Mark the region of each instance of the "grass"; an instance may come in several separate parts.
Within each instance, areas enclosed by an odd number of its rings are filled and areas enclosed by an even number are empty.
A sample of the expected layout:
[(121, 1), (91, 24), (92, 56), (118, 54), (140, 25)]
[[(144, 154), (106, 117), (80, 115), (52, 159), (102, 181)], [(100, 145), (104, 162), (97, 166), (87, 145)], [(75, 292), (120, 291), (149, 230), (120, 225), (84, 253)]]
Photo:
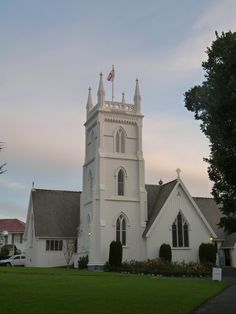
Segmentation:
[(22, 268), (13, 268), (0, 267), (0, 314), (26, 313), (41, 314), (61, 313), (104, 314), (131, 314), (172, 313), (179, 314), (190, 313), (200, 304), (226, 287), (225, 283), (214, 282), (209, 280), (175, 279), (168, 279), (155, 277), (99, 272), (92, 272), (62, 269)]

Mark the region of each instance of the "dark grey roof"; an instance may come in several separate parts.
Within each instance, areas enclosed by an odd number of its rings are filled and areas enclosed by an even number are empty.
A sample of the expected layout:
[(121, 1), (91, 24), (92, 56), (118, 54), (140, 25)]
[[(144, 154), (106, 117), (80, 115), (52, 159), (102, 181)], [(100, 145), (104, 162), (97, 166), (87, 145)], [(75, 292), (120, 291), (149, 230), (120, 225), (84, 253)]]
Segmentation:
[(233, 248), (236, 242), (236, 233), (231, 233), (233, 234), (228, 235), (227, 234), (224, 242), (222, 246), (222, 248)]
[(59, 237), (64, 238), (77, 236), (77, 228), (79, 224), (80, 208), (80, 196), (81, 192), (63, 191), (54, 190), (32, 189), (32, 199), (34, 218), (35, 236), (40, 237)]
[(217, 224), (218, 224), (222, 215), (218, 205), (217, 204), (213, 198), (195, 197), (193, 197), (194, 200), (204, 216), (218, 237), (222, 239), (222, 238), (226, 238), (225, 237), (223, 229), (219, 228)]
[(178, 181), (174, 180), (172, 181), (162, 185), (145, 185), (145, 186), (147, 193), (147, 203), (148, 215), (148, 219), (145, 231), (144, 230), (143, 236), (145, 236), (150, 228), (167, 199), (170, 194), (176, 185)]

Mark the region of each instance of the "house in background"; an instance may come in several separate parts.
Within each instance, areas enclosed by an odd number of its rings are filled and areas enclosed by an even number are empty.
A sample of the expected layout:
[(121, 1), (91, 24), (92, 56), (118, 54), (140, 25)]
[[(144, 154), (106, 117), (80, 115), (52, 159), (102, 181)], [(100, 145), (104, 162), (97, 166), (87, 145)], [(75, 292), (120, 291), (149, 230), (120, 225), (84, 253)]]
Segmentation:
[(0, 248), (4, 245), (6, 244), (15, 245), (17, 249), (21, 250), (22, 253), (25, 253), (25, 244), (23, 240), (23, 237), (25, 229), (25, 223), (17, 219), (0, 219)]

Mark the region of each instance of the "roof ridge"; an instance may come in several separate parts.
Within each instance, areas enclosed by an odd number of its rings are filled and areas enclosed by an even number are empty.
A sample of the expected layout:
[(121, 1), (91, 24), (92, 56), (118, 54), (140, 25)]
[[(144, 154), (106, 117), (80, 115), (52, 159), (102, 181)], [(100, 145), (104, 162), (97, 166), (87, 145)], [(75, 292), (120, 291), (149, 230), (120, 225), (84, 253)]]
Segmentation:
[(196, 199), (196, 198), (201, 199), (210, 199), (214, 200), (214, 198), (212, 197), (208, 197), (198, 196), (194, 196), (191, 198)]
[(37, 188), (33, 188), (32, 191), (40, 191), (55, 192), (64, 192), (69, 193), (67, 192), (72, 193), (82, 193), (82, 191), (76, 191), (68, 190), (52, 189), (45, 189)]
[(174, 182), (175, 180), (177, 183), (177, 179), (174, 179), (170, 181), (162, 184), (161, 185), (157, 184), (145, 184), (145, 186), (152, 186), (161, 187), (169, 184)]

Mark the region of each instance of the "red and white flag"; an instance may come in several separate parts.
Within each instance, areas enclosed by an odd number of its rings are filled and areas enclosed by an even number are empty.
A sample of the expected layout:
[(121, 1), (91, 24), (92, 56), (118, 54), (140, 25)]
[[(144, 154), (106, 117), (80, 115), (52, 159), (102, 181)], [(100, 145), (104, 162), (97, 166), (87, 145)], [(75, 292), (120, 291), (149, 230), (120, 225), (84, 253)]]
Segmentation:
[(114, 67), (113, 67), (107, 78), (108, 81), (113, 81), (115, 76), (115, 74)]

